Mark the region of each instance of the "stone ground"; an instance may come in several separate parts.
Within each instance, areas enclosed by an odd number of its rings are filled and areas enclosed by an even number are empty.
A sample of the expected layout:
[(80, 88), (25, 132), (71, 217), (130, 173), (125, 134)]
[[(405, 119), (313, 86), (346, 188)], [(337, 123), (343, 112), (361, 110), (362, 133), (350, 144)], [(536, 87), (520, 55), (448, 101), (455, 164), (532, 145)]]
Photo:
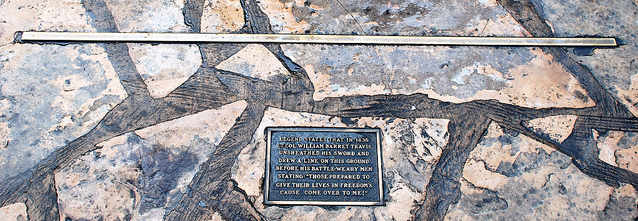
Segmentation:
[[(637, 0), (477, 0), (424, 1), (230, 0), (164, 0), (160, 1), (66, 0), (0, 0), (0, 220), (511, 220), (638, 220), (638, 9)], [(382, 129), (386, 205), (377, 207), (263, 206), (264, 128), (268, 126), (377, 127)], [(519, 36), (614, 36), (623, 43), (620, 47), (594, 49), (512, 47), (380, 46), (237, 44), (25, 44), (14, 42), (15, 31), (44, 31), (197, 32), (408, 35)]]

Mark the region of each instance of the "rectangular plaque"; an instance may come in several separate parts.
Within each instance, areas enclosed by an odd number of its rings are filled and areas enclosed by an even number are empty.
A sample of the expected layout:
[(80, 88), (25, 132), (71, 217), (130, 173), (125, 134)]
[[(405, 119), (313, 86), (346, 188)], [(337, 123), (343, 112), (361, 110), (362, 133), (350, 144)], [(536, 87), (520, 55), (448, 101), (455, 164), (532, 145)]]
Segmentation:
[(355, 205), (360, 206), (383, 205), (383, 190), (381, 145), (380, 128), (318, 128), (296, 127), (272, 127), (266, 129), (267, 139), (264, 198), (264, 204), (275, 205)]

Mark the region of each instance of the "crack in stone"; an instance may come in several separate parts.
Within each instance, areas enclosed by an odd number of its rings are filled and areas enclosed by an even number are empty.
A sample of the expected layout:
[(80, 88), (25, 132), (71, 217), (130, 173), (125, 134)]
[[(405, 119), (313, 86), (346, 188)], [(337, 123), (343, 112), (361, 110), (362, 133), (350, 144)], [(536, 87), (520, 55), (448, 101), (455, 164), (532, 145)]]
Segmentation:
[(249, 199), (251, 199), (248, 194), (244, 190), (240, 188), (238, 182), (233, 179), (231, 179), (231, 181), (233, 185), (233, 190), (239, 192), (246, 200), (250, 205), (253, 210), (258, 214), (262, 220), (266, 220), (266, 218), (256, 207), (254, 203), (255, 202)]

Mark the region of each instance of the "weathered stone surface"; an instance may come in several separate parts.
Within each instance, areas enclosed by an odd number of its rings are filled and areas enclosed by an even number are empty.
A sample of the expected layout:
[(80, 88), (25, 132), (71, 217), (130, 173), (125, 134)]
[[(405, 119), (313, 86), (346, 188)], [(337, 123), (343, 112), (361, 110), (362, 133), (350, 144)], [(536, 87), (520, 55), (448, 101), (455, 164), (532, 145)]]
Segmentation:
[(327, 1), (315, 0), (304, 1), (300, 0), (292, 1), (258, 1), (262, 9), (270, 17), (273, 31), (284, 33), (305, 33), (343, 34), (355, 32), (361, 34), (400, 34), (420, 35), (427, 33), (456, 35), (460, 34), (477, 35), (523, 35), (527, 33), (520, 27), (516, 23), (503, 9), (497, 6), (494, 0), (468, 2), (464, 1), (435, 1), (431, 2), (410, 0), (411, 1), (343, 1), (339, 3)]
[(622, 219), (619, 210), (623, 210), (624, 217), (634, 217), (638, 215), (638, 210), (635, 206), (638, 199), (632, 187), (628, 185), (615, 189), (598, 180), (592, 178), (579, 171), (571, 162), (570, 158), (541, 144), (521, 135), (513, 135), (505, 133), (496, 125), (492, 124), (483, 140), (472, 153), (463, 172), (464, 176), (464, 181), (461, 189), (462, 195), (458, 203), (451, 207), (447, 216), (446, 220), (502, 219), (506, 217), (518, 217), (522, 219), (558, 219), (578, 217), (585, 219), (599, 219), (605, 216), (612, 219)]
[[(408, 220), (411, 216), (410, 212), (420, 201), (430, 176), (433, 165), (440, 156), (442, 148), (447, 142), (447, 126), (448, 120), (432, 119), (419, 119), (413, 120), (374, 118), (339, 118), (314, 114), (290, 112), (274, 108), (268, 108), (257, 131), (253, 136), (252, 142), (242, 150), (233, 168), (233, 178), (238, 184), (239, 188), (243, 189), (254, 203), (258, 210), (271, 219), (294, 220), (342, 220), (346, 219), (369, 220), (376, 218), (388, 220)], [(263, 198), (262, 179), (264, 175), (265, 150), (266, 146), (264, 134), (264, 129), (269, 126), (291, 126), (289, 125), (302, 126), (329, 127), (377, 127), (381, 128), (384, 138), (382, 142), (382, 150), (384, 170), (384, 180), (386, 200), (386, 207), (353, 207), (343, 206), (327, 208), (310, 206), (280, 207), (275, 206), (263, 207)]]
[(128, 1), (106, 0), (105, 1), (117, 24), (119, 31), (124, 32), (158, 32), (162, 31), (181, 32), (187, 31), (188, 27), (184, 23), (184, 18), (182, 13), (182, 9), (184, 6), (184, 0), (173, 0), (159, 1), (147, 0), (137, 1), (134, 3)]
[[(195, 73), (202, 63), (201, 57), (198, 46), (193, 44), (165, 44), (157, 45), (147, 44), (132, 43), (128, 44), (131, 57), (148, 88), (152, 97), (163, 97), (180, 85), (194, 73)], [(106, 1), (108, 6), (112, 13), (120, 32), (186, 32), (190, 29), (185, 25), (182, 11), (183, 6), (183, 1), (139, 1), (132, 4), (128, 1)]]
[(616, 166), (638, 173), (638, 133), (631, 132), (608, 131), (603, 133), (595, 132), (597, 142), (597, 146), (599, 149), (599, 158), (608, 164)]
[(131, 58), (135, 61), (137, 68), (148, 88), (152, 97), (163, 97), (165, 96), (184, 82), (194, 73), (195, 73), (201, 64), (202, 60), (197, 45), (170, 45), (164, 44), (160, 45), (138, 44), (129, 44)]
[[(496, 99), (502, 102), (529, 107), (583, 107), (595, 105), (578, 83), (560, 64), (552, 63), (552, 57), (534, 48), (430, 47), (400, 46), (348, 46), (314, 45), (281, 45), (285, 53), (304, 67), (308, 72), (316, 90), (313, 97), (317, 100), (347, 95), (396, 94), (426, 93), (433, 98), (454, 102), (462, 102), (479, 99)], [(494, 35), (525, 36), (526, 32), (500, 7), (490, 0), (471, 3), (460, 1), (434, 3), (428, 2), (386, 2), (347, 2), (344, 9), (330, 2), (308, 1), (301, 5), (298, 0), (285, 3), (264, 1), (259, 3), (270, 18), (274, 32), (297, 32), (346, 34), (364, 29), (363, 33), (415, 35)], [(362, 25), (357, 24), (344, 10), (349, 11)]]
[(635, 219), (638, 215), (637, 209), (638, 201), (638, 195), (636, 189), (629, 185), (625, 185), (618, 188), (616, 188), (610, 197), (604, 210), (598, 213), (598, 220), (617, 220), (627, 218), (631, 219), (632, 216)]
[(210, 33), (226, 33), (236, 31), (242, 28), (244, 24), (244, 16), (240, 1), (212, 0), (206, 0), (203, 10), (201, 21), (201, 32)]
[(636, 33), (638, 26), (636, 19), (638, 15), (638, 2), (630, 0), (613, 1), (609, 0), (592, 2), (584, 0), (571, 1), (559, 0), (541, 0), (536, 2), (541, 10), (541, 14), (551, 26), (556, 35), (562, 37), (587, 35), (592, 36), (611, 36), (620, 39), (623, 45), (617, 48), (609, 49), (596, 49), (592, 56), (577, 56), (578, 60), (592, 70), (597, 79), (613, 94), (629, 107), (634, 115), (638, 117), (638, 37)]
[(425, 93), (436, 99), (454, 102), (462, 102), (479, 99), (496, 99), (501, 102), (530, 107), (585, 107), (594, 105), (577, 81), (558, 64), (551, 62), (551, 56), (544, 54), (539, 49), (513, 48), (504, 49), (484, 48), (412, 47), (383, 46), (379, 47), (358, 46), (283, 45), (286, 54), (306, 68), (315, 86), (314, 99), (319, 100), (328, 97), (335, 97), (348, 95), (397, 94)]
[[(4, 46), (14, 41), (14, 34), (18, 31), (95, 31), (89, 22), (90, 19), (81, 4), (81, 0), (54, 0), (32, 1), (5, 0), (0, 2), (0, 47)], [(9, 50), (3, 48), (0, 50)]]
[(558, 115), (544, 118), (540, 118), (529, 121), (525, 126), (533, 130), (537, 133), (545, 136), (561, 144), (571, 133), (575, 122), (578, 116), (572, 115)]
[(239, 101), (214, 110), (209, 110), (146, 128), (111, 139), (101, 144), (102, 148), (75, 161), (73, 165), (56, 173), (56, 180), (61, 216), (73, 219), (97, 220), (101, 218), (105, 220), (127, 219), (144, 220), (161, 220), (166, 208), (172, 208), (178, 200), (176, 197), (189, 191), (187, 187), (202, 162), (206, 161), (239, 115), (246, 106), (245, 102)]
[(0, 180), (6, 179), (30, 168), (57, 148), (62, 147), (68, 142), (86, 133), (99, 122), (106, 113), (127, 96), (103, 48), (93, 44), (61, 46), (52, 45), (16, 44), (4, 47), (0, 52), (0, 132)]
[(226, 60), (217, 65), (216, 68), (223, 70), (231, 71), (237, 73), (250, 77), (257, 78), (269, 81), (276, 81), (285, 78), (289, 73), (279, 61), (267, 48), (260, 44), (250, 44)]
[(13, 204), (5, 206), (1, 208), (0, 209), (0, 220), (3, 221), (25, 221), (27, 220), (26, 207), (24, 203), (15, 203), (17, 204)]
[[(111, 64), (101, 44), (11, 44), (15, 30), (68, 31), (96, 31), (93, 26), (104, 28), (104, 17), (111, 13), (119, 32), (187, 32), (200, 28), (202, 32), (235, 32), (239, 30), (266, 32), (260, 12), (251, 6), (263, 9), (276, 33), (336, 34), (530, 36), (496, 0), (460, 1), (371, 1), (277, 0), (244, 1), (245, 14), (239, 1), (214, 0), (106, 1), (108, 7), (88, 7), (96, 10), (87, 13), (79, 0), (39, 1), (0, 0), (0, 204), (0, 219), (21, 220), (38, 209), (59, 210), (59, 216), (37, 214), (33, 217), (56, 220), (161, 220), (169, 209), (175, 217), (202, 217), (213, 220), (231, 219), (308, 220), (405, 220), (444, 217), (450, 220), (501, 219), (566, 219), (631, 220), (638, 216), (638, 192), (628, 184), (636, 179), (635, 174), (619, 174), (612, 168), (598, 168), (581, 155), (588, 147), (578, 146), (584, 127), (607, 127), (632, 131), (637, 129), (600, 91), (584, 91), (599, 81), (637, 115), (638, 89), (636, 30), (636, 1), (532, 0), (558, 36), (598, 35), (615, 36), (626, 43), (618, 48), (596, 49), (592, 56), (583, 56), (585, 50), (572, 51), (570, 55), (589, 67), (597, 79), (583, 79), (583, 72), (562, 66), (567, 59), (556, 59), (537, 48), (304, 45), (281, 45), (286, 56), (276, 57), (261, 44), (201, 44), (201, 55), (198, 45), (164, 44), (126, 44), (130, 47), (106, 47), (118, 58), (131, 59), (133, 65)], [(263, 130), (267, 126), (382, 127), (386, 206), (372, 207), (263, 206), (264, 143)], [(592, 132), (600, 159), (614, 166), (638, 173), (638, 139), (635, 132), (609, 131), (597, 128)], [(545, 145), (493, 123), (483, 136), (480, 129), (488, 123), (462, 124), (473, 120), (472, 112), (487, 123), (487, 117), (506, 128), (528, 127), (547, 141), (565, 142), (572, 154), (582, 171), (565, 155)], [(222, 104), (228, 105), (137, 130), (102, 142), (99, 149), (84, 154), (96, 139), (120, 125), (149, 125)], [(115, 108), (126, 96), (113, 66), (125, 80), (139, 72), (154, 99), (140, 92)], [(6, 179), (40, 162), (44, 166), (25, 177), (27, 189)], [(135, 112), (134, 117), (105, 119), (91, 139), (78, 139), (113, 109), (111, 117)], [(206, 67), (169, 98), (162, 98), (195, 73), (202, 64), (202, 55), (206, 56)], [(466, 162), (463, 148), (472, 148), (459, 134), (481, 141)], [(449, 105), (431, 98), (456, 103), (492, 98), (515, 107), (488, 101)], [(64, 153), (40, 161), (52, 151), (74, 140)], [(425, 92), (428, 96), (351, 96), (347, 95), (408, 94)], [(58, 206), (54, 194), (46, 194), (54, 170)], [(527, 109), (518, 107), (594, 107), (583, 109)], [(574, 137), (565, 141), (575, 127), (576, 115), (583, 115)], [(188, 27), (201, 16), (191, 9), (202, 9), (200, 27)], [(449, 119), (409, 119), (413, 116), (435, 116)], [(388, 117), (339, 118), (339, 114), (353, 116), (394, 116)], [(243, 76), (216, 72), (214, 66)], [(330, 114), (334, 116), (287, 111), (283, 109)], [(549, 113), (562, 115), (528, 120)], [(244, 109), (248, 110), (240, 121), (235, 120)], [(315, 102), (307, 102), (313, 88)], [(597, 103), (601, 97), (612, 104)], [(313, 85), (306, 83), (306, 71)]]

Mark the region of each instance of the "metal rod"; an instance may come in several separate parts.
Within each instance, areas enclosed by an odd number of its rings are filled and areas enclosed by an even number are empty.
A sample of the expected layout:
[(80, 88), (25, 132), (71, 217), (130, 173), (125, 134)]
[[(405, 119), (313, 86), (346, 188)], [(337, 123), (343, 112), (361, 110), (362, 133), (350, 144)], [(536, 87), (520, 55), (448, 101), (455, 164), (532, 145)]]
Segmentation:
[(414, 36), (369, 36), (347, 35), (307, 35), (285, 34), (225, 34), (203, 33), (106, 33), (84, 32), (22, 32), (16, 34), (16, 41), (20, 42), (37, 41), (89, 42), (153, 42), (176, 43), (279, 43), (302, 44), (362, 44), (385, 45), (447, 45), (470, 46), (555, 46), (578, 47), (612, 47), (617, 46), (615, 38), (540, 38), (518, 37), (436, 37)]

